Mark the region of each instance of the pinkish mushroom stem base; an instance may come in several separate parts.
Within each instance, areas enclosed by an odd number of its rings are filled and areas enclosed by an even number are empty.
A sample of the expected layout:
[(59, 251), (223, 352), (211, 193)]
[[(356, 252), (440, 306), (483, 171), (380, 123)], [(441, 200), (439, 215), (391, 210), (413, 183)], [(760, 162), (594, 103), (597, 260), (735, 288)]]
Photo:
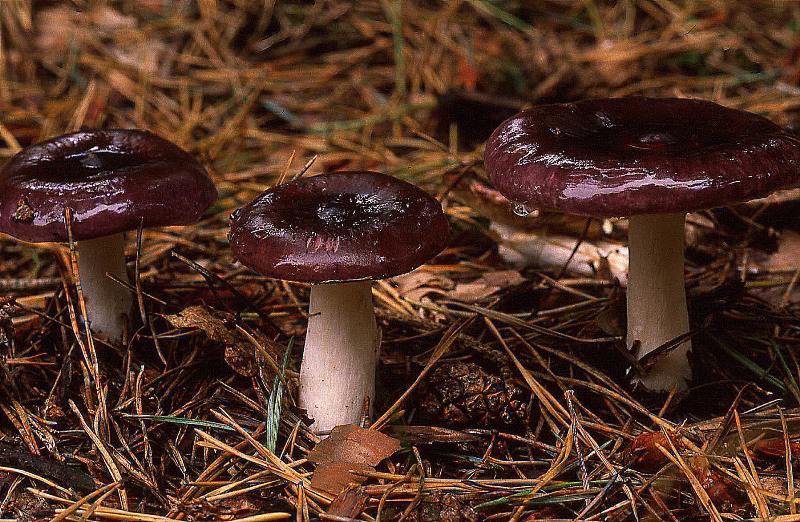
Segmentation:
[[(629, 265), (627, 299), (627, 344), (630, 349), (636, 340), (640, 342), (637, 355), (639, 360), (652, 351), (689, 331), (689, 324), (684, 281), (684, 257), (685, 213), (632, 216), (629, 221)], [(687, 355), (692, 345), (687, 340), (661, 358), (640, 381), (646, 388), (655, 391), (668, 391), (675, 387), (685, 389), (692, 374)]]
[(120, 233), (109, 236), (77, 242), (78, 266), (82, 291), (86, 305), (89, 324), (92, 332), (112, 341), (121, 341), (132, 305), (132, 299), (129, 291), (106, 275), (108, 273), (123, 281), (128, 281), (124, 256), (124, 234)]
[(300, 375), (300, 404), (314, 421), (312, 428), (317, 432), (326, 432), (339, 425), (359, 423), (366, 402), (371, 409), (375, 395), (375, 377), (379, 342), (373, 306), (370, 281), (351, 282), (313, 285), (311, 289), (309, 309), (310, 314)]

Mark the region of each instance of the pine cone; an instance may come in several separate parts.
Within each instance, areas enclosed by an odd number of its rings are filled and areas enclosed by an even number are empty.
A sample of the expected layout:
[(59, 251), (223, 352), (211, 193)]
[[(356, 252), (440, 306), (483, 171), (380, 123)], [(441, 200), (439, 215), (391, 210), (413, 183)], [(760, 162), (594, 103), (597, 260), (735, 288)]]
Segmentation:
[(515, 383), (508, 372), (494, 371), (473, 362), (458, 361), (441, 365), (432, 372), (421, 392), (421, 398), (418, 414), (421, 419), (429, 423), (452, 427), (491, 427), (516, 425), (524, 421), (527, 395), (523, 389)]

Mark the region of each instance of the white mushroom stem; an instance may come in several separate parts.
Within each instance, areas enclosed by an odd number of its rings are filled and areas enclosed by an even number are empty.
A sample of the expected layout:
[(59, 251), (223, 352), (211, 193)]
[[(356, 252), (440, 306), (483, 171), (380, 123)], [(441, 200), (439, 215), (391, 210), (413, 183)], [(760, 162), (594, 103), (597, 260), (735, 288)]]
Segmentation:
[(128, 281), (124, 257), (125, 235), (120, 233), (109, 236), (77, 242), (78, 266), (82, 291), (85, 300), (90, 328), (94, 333), (113, 341), (121, 341), (127, 319), (131, 312), (132, 300), (130, 291), (107, 276), (108, 272), (123, 281)]
[(375, 377), (378, 354), (378, 337), (371, 292), (371, 281), (352, 282), (314, 285), (311, 289), (309, 309), (310, 314), (300, 375), (300, 404), (314, 421), (312, 428), (318, 432), (327, 431), (339, 425), (359, 423), (366, 400), (371, 408), (375, 397)]
[[(633, 216), (629, 221), (629, 266), (627, 300), (627, 344), (630, 349), (636, 340), (640, 343), (637, 355), (640, 359), (660, 346), (688, 332), (689, 327), (684, 278), (684, 255), (685, 213), (674, 214)], [(691, 342), (685, 341), (658, 361), (640, 381), (645, 387), (654, 391), (668, 391), (674, 386), (684, 390), (691, 375), (687, 354), (691, 347)]]

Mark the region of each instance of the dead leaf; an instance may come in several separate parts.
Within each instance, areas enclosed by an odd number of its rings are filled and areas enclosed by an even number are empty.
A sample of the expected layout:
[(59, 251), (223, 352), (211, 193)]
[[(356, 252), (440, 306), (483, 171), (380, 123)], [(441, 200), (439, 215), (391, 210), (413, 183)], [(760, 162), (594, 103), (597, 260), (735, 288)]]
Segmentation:
[[(669, 459), (659, 450), (658, 446), (668, 449), (670, 448), (670, 441), (664, 433), (659, 431), (642, 433), (632, 440), (628, 447), (624, 452), (624, 459), (629, 467), (640, 472), (653, 473), (657, 471), (669, 463)], [(678, 447), (679, 441), (673, 438), (672, 442)]]
[(400, 295), (405, 297), (410, 292), (423, 288), (428, 288), (451, 289), (455, 286), (452, 280), (444, 276), (423, 270), (414, 270), (414, 271), (392, 278), (392, 280), (397, 286), (397, 290)]
[(366, 473), (374, 470), (374, 467), (364, 464), (360, 464), (348, 462), (329, 462), (318, 465), (313, 474), (311, 484), (314, 489), (320, 490), (333, 495), (338, 495), (352, 484), (362, 484), (367, 478), (353, 473), (356, 472)]
[(327, 514), (346, 518), (355, 519), (361, 514), (366, 506), (368, 495), (364, 492), (362, 488), (350, 486), (348, 487), (334, 499), (326, 511)]
[(720, 511), (727, 512), (739, 512), (743, 510), (748, 497), (737, 486), (729, 477), (711, 468), (705, 463), (698, 465), (691, 462), (690, 467), (713, 503)]
[(427, 297), (431, 294), (441, 295), (445, 295), (445, 292), (439, 289), (423, 286), (410, 291), (406, 292), (402, 297), (412, 302), (424, 302), (428, 303), (431, 300)]
[(255, 376), (258, 370), (258, 359), (253, 351), (248, 349), (240, 343), (236, 343), (225, 346), (224, 357), (227, 364), (235, 371), (239, 374), (245, 377), (251, 377)]
[(400, 441), (394, 438), (375, 430), (367, 430), (354, 425), (336, 426), (331, 432), (329, 437), (320, 442), (308, 455), (307, 459), (311, 462), (318, 464), (336, 462), (346, 462), (364, 464), (376, 466), (384, 459), (395, 453), (401, 446)]
[(375, 430), (367, 430), (354, 425), (336, 426), (328, 438), (323, 440), (308, 454), (307, 459), (318, 465), (312, 477), (312, 486), (337, 496), (350, 484), (363, 482), (364, 478), (354, 473), (372, 471), (380, 462), (400, 449), (400, 441)]
[(446, 294), (451, 299), (458, 301), (469, 303), (478, 302), (495, 293), (499, 290), (499, 287), (489, 286), (480, 281), (470, 282), (472, 283), (459, 283), (454, 289)]
[(223, 321), (211, 315), (206, 308), (199, 306), (191, 306), (186, 308), (176, 315), (164, 315), (163, 317), (176, 328), (186, 328), (202, 330), (211, 340), (225, 344), (233, 344), (235, 341), (233, 334), (228, 330)]
[[(252, 343), (237, 331), (231, 331), (222, 319), (214, 316), (204, 306), (189, 306), (176, 315), (162, 315), (166, 320), (176, 328), (198, 329), (204, 332), (208, 338), (225, 346), (224, 356), (227, 364), (240, 375), (247, 377), (253, 377), (257, 372), (259, 367), (264, 367), (263, 358)], [(271, 347), (272, 343), (257, 331), (252, 333), (261, 347)], [(277, 351), (273, 350), (272, 355), (276, 355)]]
[(517, 270), (504, 270), (502, 271), (488, 272), (483, 274), (479, 279), (469, 283), (460, 283), (452, 290), (445, 294), (450, 298), (461, 302), (474, 303), (486, 298), (507, 287), (518, 285), (526, 280)]
[(521, 284), (526, 280), (517, 270), (502, 270), (498, 271), (486, 272), (478, 279), (488, 285), (504, 288)]

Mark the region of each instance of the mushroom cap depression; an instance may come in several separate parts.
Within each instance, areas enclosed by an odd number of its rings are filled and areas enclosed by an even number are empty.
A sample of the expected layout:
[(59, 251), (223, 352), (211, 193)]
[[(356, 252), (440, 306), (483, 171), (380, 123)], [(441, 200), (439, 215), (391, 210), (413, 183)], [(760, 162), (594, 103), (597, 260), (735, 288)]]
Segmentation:
[(232, 215), (230, 242), (235, 256), (244, 264), (265, 275), (281, 279), (316, 283), (385, 278), (407, 272), (431, 259), (443, 249), (448, 238), (449, 226), (438, 201), (414, 185), (387, 175), (371, 172), (336, 172), (297, 180), (279, 185), (266, 191)]
[(25, 148), (5, 164), (0, 172), (0, 230), (22, 240), (36, 242), (68, 240), (65, 219), (65, 208), (72, 208), (72, 232), (75, 240), (86, 240), (137, 229), (141, 223), (146, 227), (188, 224), (197, 221), (217, 197), (217, 192), (205, 169), (189, 154), (172, 143), (146, 131), (121, 129), (77, 132), (60, 136)]
[(712, 102), (688, 99), (631, 97), (586, 100), (577, 103), (545, 105), (526, 110), (508, 119), (495, 130), (485, 146), (485, 166), (495, 187), (510, 200), (530, 207), (598, 217), (684, 212), (714, 207), (759, 197), (780, 188), (800, 182), (800, 141), (786, 130), (755, 114), (726, 108)]

